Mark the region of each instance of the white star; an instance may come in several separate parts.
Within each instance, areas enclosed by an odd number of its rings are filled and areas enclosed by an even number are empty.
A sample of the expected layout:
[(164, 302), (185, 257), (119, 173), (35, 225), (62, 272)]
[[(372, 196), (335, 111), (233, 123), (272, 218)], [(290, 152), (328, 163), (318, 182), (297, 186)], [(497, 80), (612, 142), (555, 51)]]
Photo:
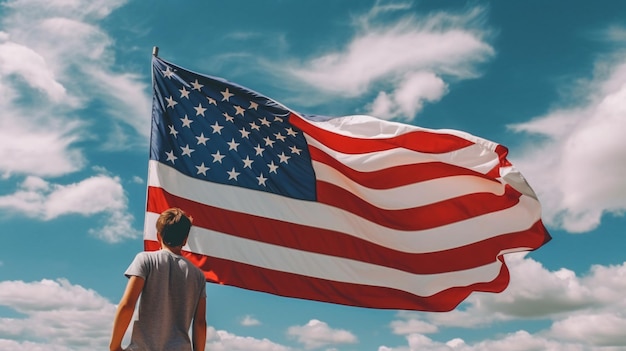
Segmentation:
[(291, 151), (291, 153), (295, 154), (300, 155), (300, 153), (302, 150), (297, 148), (296, 146), (293, 146), (289, 147)]
[(225, 91), (221, 91), (221, 93), (223, 96), (222, 100), (220, 101), (229, 101), (230, 97), (231, 97), (235, 94), (230, 93), (228, 88), (227, 87)]
[(216, 100), (212, 98), (207, 96), (207, 98), (209, 102), (209, 104), (212, 104), (217, 106)]
[(213, 157), (214, 158), (213, 163), (217, 162), (222, 163), (222, 159), (226, 156), (220, 154), (219, 149), (215, 154), (211, 154)]
[(227, 172), (229, 175), (229, 180), (233, 179), (237, 181), (238, 180), (237, 178), (240, 173), (235, 171), (235, 169), (233, 166), (232, 170)]
[(173, 77), (174, 72), (172, 71), (171, 70), (169, 66), (167, 66), (165, 71), (162, 71), (163, 75), (166, 77), (171, 79), (172, 75)]
[(280, 152), (282, 153), (278, 155), (279, 158), (281, 163), (289, 164), (288, 163), (288, 159), (292, 158), (290, 157), (292, 156), (286, 156), (284, 152)]
[(167, 104), (168, 109), (169, 107), (173, 108), (176, 104), (179, 104), (175, 101), (174, 100), (172, 96), (168, 97), (170, 98), (166, 98)]
[(166, 162), (167, 161), (171, 161), (173, 165), (176, 162), (174, 161), (178, 158), (174, 155), (173, 151), (169, 151), (171, 152), (166, 152), (167, 158)]
[(237, 148), (240, 144), (236, 142), (235, 141), (233, 137), (231, 141), (227, 143), (229, 146), (229, 150), (233, 150), (237, 151)]
[(286, 138), (285, 136), (284, 136), (280, 133), (276, 133), (273, 135), (277, 138), (276, 139), (284, 142)]
[(277, 116), (275, 116), (274, 121), (277, 122), (282, 122), (284, 121), (281, 117)]
[(225, 128), (224, 127), (218, 124), (217, 120), (214, 125), (211, 125), (211, 127), (213, 130), (213, 134), (215, 134), (216, 133), (221, 135), (221, 129)]
[(181, 147), (182, 151), (182, 155), (186, 155), (190, 157), (191, 157), (191, 153), (195, 151), (194, 149), (189, 148), (189, 147), (188, 143), (185, 147)]
[(250, 107), (249, 105), (248, 109), (252, 109), (257, 110), (258, 106), (258, 104), (254, 102), (250, 102)]
[(252, 169), (252, 163), (255, 162), (248, 157), (250, 156), (246, 156), (246, 157), (247, 158), (242, 160), (244, 164), (244, 168), (248, 168)]
[(224, 118), (225, 116), (226, 121), (232, 122), (234, 121), (234, 117), (233, 117), (229, 115), (227, 114), (229, 113), (223, 113)]
[(271, 140), (269, 136), (262, 139), (265, 141), (265, 146), (273, 147), (273, 143), (275, 143), (275, 141)]
[(206, 146), (206, 141), (210, 140), (204, 136), (202, 132), (200, 136), (196, 136), (198, 146), (200, 144), (202, 144)]
[(177, 137), (178, 131), (177, 132), (173, 125), (169, 125), (171, 126), (168, 126), (170, 130), (169, 133), (169, 134), (174, 135), (175, 139)]
[(184, 98), (182, 97), (189, 99), (189, 94), (190, 92), (186, 90), (184, 86), (183, 85), (182, 89), (179, 89), (179, 90), (181, 94), (181, 96), (179, 97)]
[(191, 83), (193, 87), (193, 90), (197, 90), (200, 91), (203, 86), (203, 85), (199, 83), (197, 79), (195, 81)]
[(252, 130), (253, 129), (258, 131), (260, 130), (260, 126), (259, 126), (254, 122), (253, 122), (249, 123), (249, 124)]
[(268, 166), (270, 170), (269, 171), (270, 173), (274, 173), (277, 174), (278, 165), (275, 165), (273, 161), (271, 161), (271, 162)]
[(297, 132), (295, 131), (290, 127), (285, 129), (288, 135), (293, 136), (297, 136)]
[(239, 115), (244, 116), (245, 109), (239, 106), (235, 105), (232, 107), (234, 107), (236, 111), (236, 115)]
[(259, 144), (254, 148), (256, 151), (256, 155), (259, 156), (259, 155), (262, 156), (265, 149), (260, 146), (260, 144)]
[(194, 166), (198, 169), (197, 174), (202, 174), (206, 176), (206, 171), (210, 169), (210, 168), (205, 166), (202, 162), (200, 166)]
[(259, 183), (257, 184), (260, 185), (266, 186), (265, 181), (266, 183), (267, 178), (264, 177), (262, 173), (261, 173), (259, 177), (256, 177)]
[(190, 120), (186, 114), (184, 117), (184, 118), (179, 119), (183, 122), (182, 123), (183, 127), (187, 127), (190, 128), (190, 125), (193, 121), (194, 120)]
[(243, 127), (240, 131), (242, 139), (243, 138), (249, 139), (249, 134), (251, 133), (244, 128)]
[(260, 121), (262, 125), (268, 126), (269, 128), (270, 124), (270, 123), (264, 116)]
[(206, 108), (202, 108), (204, 107), (199, 103), (200, 104), (196, 107), (193, 108), (196, 110), (196, 116), (201, 115), (204, 117), (204, 113), (206, 110)]

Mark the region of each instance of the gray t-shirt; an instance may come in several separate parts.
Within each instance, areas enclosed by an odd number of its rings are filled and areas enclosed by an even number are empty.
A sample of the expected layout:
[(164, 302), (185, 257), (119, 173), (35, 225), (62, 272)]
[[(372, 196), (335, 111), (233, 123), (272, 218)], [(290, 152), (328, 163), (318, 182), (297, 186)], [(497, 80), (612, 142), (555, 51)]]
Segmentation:
[(192, 351), (189, 330), (199, 299), (206, 297), (206, 281), (202, 271), (185, 258), (163, 249), (158, 251), (138, 253), (124, 274), (128, 277), (137, 276), (145, 280), (139, 303), (138, 320), (134, 323), (130, 345), (127, 350), (140, 351)]

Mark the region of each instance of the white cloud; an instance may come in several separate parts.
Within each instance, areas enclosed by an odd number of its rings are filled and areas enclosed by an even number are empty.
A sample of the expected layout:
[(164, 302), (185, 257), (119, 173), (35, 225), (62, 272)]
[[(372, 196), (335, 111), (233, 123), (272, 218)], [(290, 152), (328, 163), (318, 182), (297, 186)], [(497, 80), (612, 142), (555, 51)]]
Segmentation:
[[(6, 313), (5, 309), (0, 310), (0, 349), (20, 351), (86, 351), (107, 349), (116, 306), (93, 290), (72, 284), (65, 279), (34, 281), (36, 282), (12, 281), (0, 281), (0, 305), (17, 312), (18, 316), (7, 317), (1, 313)], [(207, 349), (218, 351), (290, 351), (289, 347), (283, 346), (264, 339), (237, 336), (228, 332), (207, 327)], [(126, 334), (122, 345), (128, 345), (133, 323)]]
[(482, 341), (467, 350), (478, 350), (482, 351), (493, 350), (508, 350), (513, 351), (536, 350), (569, 351), (584, 350), (584, 346), (580, 345), (568, 343), (547, 339), (539, 335), (533, 335), (525, 331), (516, 331), (518, 332), (508, 334), (499, 339)]
[[(138, 232), (132, 228), (133, 217), (127, 213), (127, 200), (119, 180), (115, 177), (95, 176), (67, 185), (50, 184), (38, 177), (62, 176), (83, 169), (88, 163), (79, 142), (96, 139), (102, 147), (124, 148), (146, 142), (149, 131), (150, 100), (145, 94), (145, 85), (137, 75), (118, 71), (114, 66), (113, 40), (99, 27), (99, 22), (123, 4), (125, 0), (68, 1), (28, 0), (14, 0), (1, 3), (0, 22), (4, 30), (0, 34), (0, 110), (4, 111), (0, 123), (0, 152), (5, 156), (0, 159), (0, 175), (5, 178), (22, 175), (27, 177), (12, 194), (3, 194), (0, 198), (0, 207), (29, 216), (49, 220), (71, 213), (89, 216), (99, 214), (107, 216), (101, 227), (90, 229), (90, 233), (110, 242), (137, 236)], [(91, 104), (103, 103), (107, 110), (97, 114), (85, 112)]]
[[(149, 131), (150, 99), (145, 95), (146, 87), (138, 75), (115, 70), (113, 40), (99, 26), (99, 22), (127, 1), (80, 1), (16, 0), (0, 3), (0, 20), (3, 30), (0, 34), (0, 110), (4, 111), (0, 125), (0, 150), (4, 156), (0, 162), (0, 174), (6, 177), (16, 174), (47, 176), (57, 176), (73, 172), (85, 166), (85, 157), (76, 142), (88, 139), (100, 139), (101, 145), (122, 148), (146, 142)], [(87, 107), (101, 102), (108, 110), (103, 114), (85, 113)], [(104, 127), (99, 121), (108, 120)]]
[(136, 184), (143, 184), (145, 183), (144, 178), (137, 176), (133, 176), (132, 178), (132, 182)]
[(486, 325), (495, 321), (510, 320), (518, 318), (548, 319), (557, 320), (576, 314), (597, 313), (603, 311), (621, 313), (626, 305), (626, 298), (622, 293), (626, 288), (626, 283), (622, 277), (626, 277), (626, 262), (621, 265), (613, 266), (594, 265), (586, 275), (578, 276), (572, 271), (564, 268), (554, 271), (549, 271), (538, 262), (529, 258), (524, 258), (524, 253), (506, 255), (512, 281), (504, 292), (497, 294), (472, 294), (467, 301), (469, 306), (465, 309), (430, 316), (429, 321), (441, 326), (462, 326), (466, 327)]
[(397, 316), (402, 319), (392, 321), (390, 325), (394, 334), (404, 335), (417, 333), (420, 334), (426, 334), (435, 333), (439, 331), (438, 327), (435, 325), (419, 319), (418, 313), (414, 312), (400, 311)]
[(570, 232), (584, 232), (592, 230), (599, 225), (604, 214), (622, 216), (626, 208), (626, 183), (623, 176), (626, 172), (626, 129), (626, 65), (621, 57), (615, 64), (600, 64), (594, 80), (580, 84), (577, 94), (583, 96), (581, 105), (555, 110), (546, 115), (527, 122), (509, 126), (513, 131), (525, 132), (542, 138), (524, 152), (514, 163), (522, 170), (536, 190), (544, 209), (544, 218), (547, 224), (561, 227)]
[(375, 116), (398, 117), (403, 117), (403, 119), (409, 119), (422, 109), (425, 102), (435, 102), (442, 98), (447, 91), (447, 84), (438, 76), (431, 72), (420, 71), (418, 72), (410, 73), (390, 95), (382, 90), (370, 106), (371, 114)]
[(241, 325), (244, 326), (256, 326), (261, 325), (261, 322), (257, 319), (249, 315), (246, 315), (241, 321)]
[(66, 185), (52, 184), (40, 178), (32, 176), (26, 178), (17, 191), (12, 194), (0, 196), (0, 207), (7, 212), (21, 213), (32, 218), (47, 220), (51, 220), (60, 216), (70, 214), (76, 214), (87, 216), (98, 214), (106, 215), (105, 223), (102, 228), (91, 229), (90, 233), (108, 242), (116, 242), (128, 238), (133, 238), (139, 236), (138, 232), (132, 228), (133, 216), (127, 213), (128, 200), (118, 178), (105, 175), (99, 175), (88, 178), (77, 183)]
[(210, 326), (207, 330), (207, 350), (222, 351), (289, 351), (290, 348), (275, 343), (267, 339), (258, 339), (250, 337), (246, 337), (238, 336), (222, 330), (217, 330)]
[(598, 314), (575, 315), (554, 323), (551, 328), (549, 334), (554, 337), (602, 346), (626, 346), (626, 333), (623, 332), (626, 330), (626, 316), (618, 316), (612, 313), (602, 313)]
[(45, 279), (38, 282), (8, 281), (0, 281), (0, 305), (10, 308), (21, 314), (19, 317), (8, 317), (0, 316), (0, 349), (22, 350), (26, 351), (45, 350), (88, 350), (105, 349), (109, 341), (111, 325), (115, 311), (115, 306), (92, 290), (86, 289), (78, 285), (73, 285), (64, 279), (54, 280)]
[[(24, 79), (24, 82), (33, 88), (44, 92), (51, 99), (56, 102), (60, 101), (68, 97), (64, 86), (57, 81), (54, 73), (48, 65), (43, 57), (35, 51), (28, 47), (9, 41), (5, 38), (3, 43), (0, 43), (0, 76), (5, 77), (20, 77)], [(18, 93), (14, 92), (10, 96), (14, 96)], [(11, 86), (5, 82), (3, 85)]]
[[(626, 321), (626, 297), (623, 293), (626, 289), (626, 262), (620, 265), (610, 266), (594, 265), (586, 275), (578, 276), (572, 271), (563, 268), (555, 271), (546, 270), (539, 262), (526, 257), (526, 253), (506, 255), (511, 275), (510, 286), (504, 292), (497, 294), (478, 293), (472, 294), (461, 308), (446, 313), (428, 314), (412, 312), (402, 312), (391, 325), (396, 334), (406, 335), (411, 350), (524, 350), (533, 349), (566, 350), (584, 350), (598, 348), (608, 345), (626, 347), (626, 339), (623, 333)], [(445, 327), (482, 328), (499, 322), (520, 320), (519, 319), (547, 320), (552, 322), (551, 327), (532, 335), (523, 330), (492, 340), (486, 340), (470, 345), (457, 341), (453, 347), (448, 343), (444, 344), (432, 341), (423, 335), (432, 332), (435, 326), (440, 329)], [(407, 348), (389, 349), (384, 350), (404, 350)]]
[[(60, 83), (54, 70), (40, 54), (31, 48), (8, 40), (10, 34), (6, 33), (0, 40), (0, 107), (3, 111), (3, 117), (0, 121), (0, 150), (5, 156), (0, 161), (0, 172), (6, 177), (15, 173), (56, 176), (77, 170), (84, 165), (84, 157), (80, 151), (71, 147), (73, 143), (82, 139), (79, 134), (82, 124), (71, 118), (60, 120), (50, 118), (52, 107), (59, 113), (67, 112), (77, 100), (69, 96), (64, 86)], [(20, 105), (19, 100), (25, 95), (22, 91), (21, 84), (26, 84), (35, 91), (29, 94), (34, 97), (32, 102)]]
[(423, 335), (417, 334), (412, 334), (407, 337), (408, 346), (392, 347), (382, 346), (378, 348), (378, 351), (492, 351), (496, 350), (517, 351), (540, 350), (559, 351), (581, 351), (590, 349), (581, 344), (564, 342), (547, 338), (540, 335), (534, 335), (522, 330), (516, 332), (507, 334), (495, 339), (484, 340), (470, 345), (463, 340), (458, 338), (443, 342), (433, 340)]
[(0, 120), (0, 150), (4, 156), (0, 160), (0, 175), (6, 178), (15, 174), (27, 174), (41, 176), (57, 176), (73, 172), (82, 168), (87, 163), (81, 150), (72, 147), (73, 143), (81, 139), (81, 136), (77, 134), (81, 124), (73, 121), (65, 123), (44, 122), (40, 123), (40, 116), (38, 112), (28, 115), (32, 118), (22, 118), (18, 124), (14, 119), (19, 115), (11, 116), (12, 111), (7, 111)]
[(379, 86), (389, 87), (380, 91), (370, 107), (373, 114), (383, 118), (401, 118), (409, 120), (422, 109), (424, 102), (438, 101), (448, 90), (444, 79), (456, 80), (477, 77), (476, 65), (492, 57), (494, 52), (491, 46), (485, 42), (486, 30), (479, 28), (483, 10), (477, 7), (462, 14), (437, 13), (421, 18), (406, 16), (390, 23), (374, 24), (379, 14), (407, 10), (408, 4), (397, 4), (385, 5), (377, 4), (370, 12), (356, 19), (358, 33), (344, 49), (324, 54), (301, 64), (291, 65), (286, 69), (290, 74), (327, 93), (349, 97), (361, 96)]
[(133, 228), (132, 224), (134, 221), (134, 217), (128, 212), (126, 207), (122, 208), (124, 209), (104, 211), (105, 218), (104, 223), (101, 227), (89, 229), (88, 233), (103, 240), (110, 243), (115, 243), (127, 239), (139, 238), (143, 233)]
[(308, 349), (316, 348), (328, 345), (345, 344), (352, 344), (358, 342), (357, 337), (348, 331), (340, 329), (334, 329), (329, 327), (327, 323), (313, 319), (303, 326), (292, 326), (288, 328), (287, 334), (294, 337)]
[(74, 17), (84, 19), (101, 19), (107, 16), (114, 10), (128, 1), (124, 0), (101, 0), (91, 1), (69, 0), (52, 0), (48, 1), (38, 0), (9, 0), (3, 5), (16, 11), (20, 10), (27, 11), (24, 13), (19, 13), (15, 16), (25, 17), (29, 16), (35, 19), (43, 17), (52, 17), (63, 16)]

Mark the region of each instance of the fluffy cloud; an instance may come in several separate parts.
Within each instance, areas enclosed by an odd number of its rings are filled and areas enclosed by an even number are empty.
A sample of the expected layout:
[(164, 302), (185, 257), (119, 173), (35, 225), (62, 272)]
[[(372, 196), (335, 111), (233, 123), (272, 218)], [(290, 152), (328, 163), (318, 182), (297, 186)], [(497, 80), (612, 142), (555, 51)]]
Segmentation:
[[(66, 214), (77, 213), (83, 215), (106, 214), (108, 218), (101, 227), (89, 231), (107, 241), (114, 242), (126, 237), (136, 237), (137, 231), (132, 228), (132, 217), (126, 213), (127, 201), (119, 179), (105, 176), (93, 176), (69, 185), (48, 184), (43, 178), (66, 175), (82, 169), (87, 165), (87, 158), (80, 142), (96, 141), (101, 148), (122, 148), (146, 142), (149, 131), (150, 100), (146, 95), (146, 85), (137, 74), (121, 72), (114, 67), (113, 40), (100, 28), (99, 23), (114, 10), (124, 4), (127, 0), (103, 1), (73, 1), (13, 0), (1, 2), (0, 63), (0, 110), (4, 111), (0, 123), (0, 150), (4, 156), (0, 161), (0, 174), (5, 180), (14, 177), (26, 177), (12, 194), (4, 193), (0, 198), (0, 207), (47, 220)], [(96, 113), (92, 113), (94, 104), (104, 106)]]
[[(36, 282), (12, 281), (0, 281), (0, 306), (9, 308), (0, 310), (0, 350), (31, 351), (82, 351), (107, 349), (116, 306), (92, 290), (71, 283), (65, 279), (34, 281)], [(238, 336), (209, 326), (207, 332), (207, 349), (219, 351), (289, 351), (290, 348), (272, 342), (266, 339), (259, 339)], [(131, 328), (126, 333), (123, 345), (128, 345)], [(15, 312), (6, 316), (8, 309)]]
[(409, 120), (422, 109), (424, 103), (438, 101), (447, 91), (447, 83), (443, 80), (457, 80), (470, 78), (478, 76), (476, 65), (492, 57), (494, 52), (491, 46), (485, 42), (486, 31), (480, 28), (482, 9), (476, 8), (461, 14), (437, 13), (421, 18), (405, 16), (391, 23), (376, 24), (377, 17), (392, 12), (401, 12), (408, 9), (407, 4), (383, 5), (377, 4), (370, 12), (356, 19), (357, 33), (350, 43), (342, 50), (325, 54), (298, 65), (287, 67), (289, 73), (322, 91), (337, 96), (355, 97), (363, 95), (380, 86), (387, 87), (380, 91), (369, 107), (372, 114), (382, 118), (398, 118)]
[[(0, 19), (4, 31), (0, 37), (0, 108), (4, 111), (0, 131), (0, 146), (7, 155), (0, 164), (0, 172), (5, 174), (62, 175), (81, 168), (84, 164), (81, 150), (75, 146), (76, 141), (104, 137), (105, 145), (114, 145), (118, 148), (129, 144), (128, 137), (134, 136), (134, 142), (144, 143), (148, 134), (150, 99), (145, 95), (146, 87), (139, 76), (114, 70), (113, 41), (97, 24), (126, 1), (71, 1), (15, 0), (1, 3), (3, 15)], [(84, 113), (91, 104), (103, 104), (108, 122), (106, 127), (100, 124), (93, 113)], [(46, 149), (35, 153), (42, 145), (47, 145)]]
[(73, 184), (66, 185), (52, 184), (38, 177), (30, 176), (24, 180), (17, 191), (12, 194), (0, 196), (0, 207), (7, 212), (23, 213), (29, 217), (46, 220), (50, 220), (66, 214), (77, 214), (86, 216), (103, 213), (107, 216), (103, 228), (91, 229), (90, 233), (108, 242), (117, 242), (126, 238), (138, 237), (140, 233), (132, 228), (133, 216), (127, 213), (128, 201), (119, 178), (105, 175), (97, 175)]
[(348, 331), (339, 329), (332, 329), (327, 323), (313, 319), (303, 326), (292, 326), (288, 328), (287, 334), (294, 337), (308, 349), (316, 348), (328, 345), (345, 344), (352, 344), (358, 342), (357, 337)]
[(531, 181), (544, 205), (545, 220), (548, 224), (561, 227), (571, 232), (584, 232), (592, 230), (598, 226), (604, 214), (622, 215), (626, 209), (626, 183), (623, 176), (626, 170), (626, 137), (626, 66), (621, 56), (616, 62), (600, 65), (593, 80), (580, 83), (576, 94), (582, 96), (580, 105), (555, 110), (546, 115), (527, 122), (510, 126), (513, 131), (528, 133), (539, 138), (515, 163)]
[(210, 326), (207, 330), (207, 350), (224, 351), (289, 351), (290, 348), (275, 343), (267, 339), (258, 339), (250, 337), (246, 337), (238, 336), (222, 330), (217, 330)]
[(87, 350), (104, 349), (109, 341), (111, 325), (115, 311), (115, 306), (92, 290), (86, 289), (77, 285), (73, 285), (64, 279), (54, 280), (44, 280), (37, 282), (9, 281), (0, 281), (0, 305), (10, 308), (19, 313), (19, 317), (8, 317), (0, 316), (0, 349), (32, 351), (39, 350)]
[(379, 347), (377, 351), (482, 351), (488, 351), (499, 350), (516, 351), (539, 350), (562, 351), (578, 351), (589, 350), (582, 345), (552, 340), (539, 335), (534, 335), (522, 330), (512, 333), (507, 334), (495, 340), (484, 340), (472, 345), (468, 345), (461, 339), (455, 339), (445, 342), (441, 342), (433, 340), (423, 335), (417, 334), (411, 334), (406, 337), (409, 346), (392, 347), (384, 346)]
[[(623, 332), (626, 321), (626, 298), (622, 295), (626, 288), (626, 262), (621, 265), (609, 266), (594, 265), (586, 275), (578, 276), (572, 271), (565, 269), (550, 271), (534, 260), (524, 257), (525, 253), (507, 255), (511, 276), (511, 283), (505, 291), (499, 294), (472, 294), (465, 304), (465, 308), (439, 314), (422, 314), (414, 312), (401, 312), (391, 324), (394, 333), (406, 336), (409, 346), (397, 348), (381, 347), (379, 351), (420, 350), (518, 350), (539, 349), (562, 350), (585, 350), (608, 346), (625, 347), (626, 341)], [(446, 327), (478, 328), (497, 323), (524, 319), (545, 320), (552, 322), (550, 327), (535, 334), (522, 330), (491, 340), (486, 340), (469, 345), (459, 338), (443, 343), (434, 341), (424, 335)]]
[(261, 322), (257, 319), (251, 316), (247, 315), (241, 320), (241, 325), (244, 326), (256, 326), (261, 325)]
[[(370, 105), (371, 114), (375, 116), (388, 116), (392, 117), (405, 116), (412, 117), (423, 108), (424, 102), (435, 102), (442, 98), (447, 91), (447, 85), (440, 77), (433, 73), (421, 71), (406, 75), (392, 93), (381, 91), (376, 98)], [(406, 117), (404, 119), (411, 119)]]
[(554, 337), (572, 340), (583, 343), (589, 343), (600, 346), (617, 346), (624, 347), (626, 344), (626, 335), (623, 330), (626, 330), (626, 316), (619, 316), (612, 313), (600, 313), (598, 314), (575, 315), (556, 322), (552, 326), (548, 334)]

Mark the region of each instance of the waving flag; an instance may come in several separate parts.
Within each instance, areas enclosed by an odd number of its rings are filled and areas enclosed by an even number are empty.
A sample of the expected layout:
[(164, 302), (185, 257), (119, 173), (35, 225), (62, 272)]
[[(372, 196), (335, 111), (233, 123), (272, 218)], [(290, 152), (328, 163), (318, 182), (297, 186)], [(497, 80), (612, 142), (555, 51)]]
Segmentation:
[(191, 72), (154, 56), (153, 61), (153, 107), (145, 236), (145, 250), (159, 249), (154, 224), (160, 212), (172, 206), (181, 207), (194, 217), (194, 225), (184, 254), (204, 271), (208, 281), (285, 296), (363, 307), (433, 311), (451, 311), (473, 291), (500, 292), (508, 285), (509, 277), (503, 255), (510, 252), (535, 250), (550, 239), (541, 221), (540, 203), (526, 181), (506, 159), (507, 149), (495, 143), (455, 130), (431, 130), (360, 115), (334, 118), (303, 115), (253, 91), (218, 78)]

